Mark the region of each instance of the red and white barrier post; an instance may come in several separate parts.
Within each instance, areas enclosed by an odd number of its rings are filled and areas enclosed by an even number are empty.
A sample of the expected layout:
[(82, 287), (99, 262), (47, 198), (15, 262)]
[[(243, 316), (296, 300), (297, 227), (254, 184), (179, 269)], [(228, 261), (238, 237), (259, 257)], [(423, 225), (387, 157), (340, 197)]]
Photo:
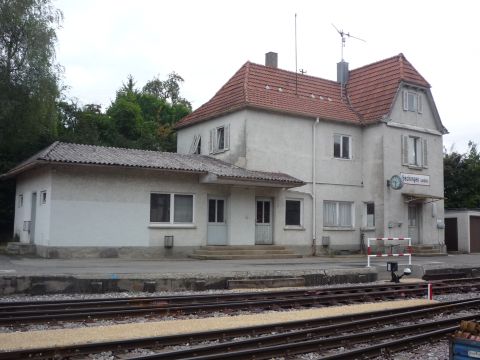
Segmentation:
[[(406, 256), (409, 258), (408, 265), (411, 265), (412, 248), (411, 243), (411, 238), (403, 237), (386, 237), (382, 238), (367, 238), (367, 267), (370, 267), (370, 259), (373, 257), (397, 257)], [(401, 241), (408, 241), (407, 252), (405, 253), (401, 252), (395, 253), (391, 250), (388, 254), (383, 254), (380, 252), (375, 253), (377, 254), (372, 254), (371, 241), (379, 241), (377, 240), (388, 241), (394, 241), (392, 240)]]
[(427, 288), (428, 289), (427, 292), (427, 297), (429, 300), (433, 300), (433, 291), (432, 284), (430, 283), (428, 283)]

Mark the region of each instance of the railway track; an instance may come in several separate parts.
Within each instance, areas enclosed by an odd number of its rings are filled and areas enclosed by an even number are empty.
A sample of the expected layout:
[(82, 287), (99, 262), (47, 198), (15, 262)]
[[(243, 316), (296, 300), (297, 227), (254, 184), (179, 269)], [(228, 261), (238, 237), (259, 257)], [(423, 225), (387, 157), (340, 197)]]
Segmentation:
[[(120, 341), (115, 341), (66, 347), (35, 349), (0, 353), (0, 359), (39, 359), (66, 358), (111, 350), (121, 358), (129, 350), (139, 348), (149, 348), (159, 352), (154, 355), (134, 357), (138, 359), (267, 359), (281, 356), (292, 358), (297, 354), (312, 352), (319, 353), (322, 359), (344, 359), (367, 358), (381, 355), (388, 351), (393, 352), (412, 346), (412, 342), (421, 342), (435, 338), (440, 338), (454, 331), (462, 320), (475, 320), (480, 318), (480, 298), (472, 300), (459, 301), (400, 309), (324, 318), (231, 329)], [(166, 351), (165, 346), (182, 345), (186, 343), (195, 345), (191, 348), (175, 351)], [(197, 345), (207, 340), (222, 340), (212, 345)], [(467, 315), (458, 315), (458, 311), (476, 311)], [(434, 319), (438, 314), (449, 318), (438, 320)]]
[[(9, 326), (14, 326), (42, 322), (88, 320), (102, 318), (108, 318), (142, 316), (154, 316), (172, 314), (206, 313), (216, 311), (250, 310), (255, 311), (349, 304), (359, 302), (385, 300), (412, 297), (425, 297), (427, 287), (426, 283), (392, 284), (304, 290), (293, 290), (281, 291), (177, 296), (147, 297), (89, 300), (78, 300), (10, 303), (0, 303), (0, 325)], [(436, 293), (447, 293), (480, 289), (480, 278), (467, 278), (465, 279), (445, 280), (432, 282)]]

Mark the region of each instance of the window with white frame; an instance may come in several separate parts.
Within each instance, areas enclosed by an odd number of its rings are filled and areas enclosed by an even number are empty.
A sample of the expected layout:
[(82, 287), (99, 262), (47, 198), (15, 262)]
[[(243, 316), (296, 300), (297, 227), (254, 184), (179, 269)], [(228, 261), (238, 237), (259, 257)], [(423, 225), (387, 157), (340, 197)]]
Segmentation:
[(403, 107), (404, 111), (407, 111), (421, 113), (423, 112), (422, 99), (422, 98), (421, 94), (413, 91), (408, 90), (404, 90), (403, 93)]
[(303, 210), (303, 204), (301, 199), (287, 199), (285, 203), (285, 226), (302, 226)]
[(40, 192), (40, 203), (41, 205), (46, 204), (47, 200), (47, 194), (46, 190)]
[(375, 207), (373, 202), (366, 202), (364, 208), (364, 224), (363, 224), (365, 228), (374, 228), (375, 226)]
[(210, 131), (210, 153), (214, 153), (221, 152), (225, 151), (229, 149), (230, 137), (229, 125), (220, 126), (215, 128)]
[(23, 194), (20, 194), (18, 198), (18, 206), (19, 208), (23, 207)]
[(345, 159), (351, 159), (351, 136), (336, 134), (334, 136), (334, 158)]
[(428, 150), (427, 139), (422, 138), (417, 136), (408, 136), (402, 135), (402, 161), (403, 165), (415, 167), (421, 167), (428, 168)]
[(193, 223), (193, 210), (194, 196), (190, 194), (179, 194), (157, 193), (150, 193), (150, 223), (180, 224), (185, 223), (189, 224)]
[(353, 221), (353, 202), (339, 201), (324, 201), (323, 212), (324, 212), (323, 219), (323, 223), (324, 227), (332, 227), (351, 228), (354, 226)]

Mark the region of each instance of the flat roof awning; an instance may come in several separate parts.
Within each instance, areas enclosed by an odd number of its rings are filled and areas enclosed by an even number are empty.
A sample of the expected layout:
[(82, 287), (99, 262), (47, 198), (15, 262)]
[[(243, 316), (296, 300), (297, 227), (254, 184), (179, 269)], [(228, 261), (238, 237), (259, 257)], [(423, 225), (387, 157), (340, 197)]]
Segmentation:
[(402, 195), (406, 198), (405, 202), (408, 203), (428, 203), (443, 200), (446, 198), (442, 196), (441, 196), (425, 194), (407, 193), (402, 193)]

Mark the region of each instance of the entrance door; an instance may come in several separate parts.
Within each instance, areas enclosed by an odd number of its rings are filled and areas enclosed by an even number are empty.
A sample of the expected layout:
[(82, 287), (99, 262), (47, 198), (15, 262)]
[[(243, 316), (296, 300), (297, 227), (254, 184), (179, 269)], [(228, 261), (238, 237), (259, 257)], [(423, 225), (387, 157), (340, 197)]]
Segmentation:
[(255, 244), (260, 245), (264, 244), (268, 245), (273, 243), (272, 228), (272, 200), (265, 198), (257, 198), (256, 203), (256, 215), (255, 238)]
[(31, 220), (29, 229), (30, 241), (31, 244), (34, 244), (35, 238), (35, 232), (36, 214), (37, 198), (37, 194), (35, 191), (33, 194), (32, 192), (31, 205), (31, 215), (30, 220)]
[(447, 251), (458, 251), (458, 233), (457, 218), (445, 218), (445, 244), (447, 248)]
[(208, 214), (207, 237), (207, 245), (227, 245), (227, 227), (225, 213), (225, 206), (226, 202), (225, 198), (213, 197), (208, 199)]
[(470, 253), (476, 253), (480, 252), (480, 217), (472, 216), (470, 216)]
[(421, 204), (409, 204), (408, 209), (408, 236), (411, 238), (412, 244), (418, 244), (420, 243), (419, 238), (420, 218), (420, 214)]

